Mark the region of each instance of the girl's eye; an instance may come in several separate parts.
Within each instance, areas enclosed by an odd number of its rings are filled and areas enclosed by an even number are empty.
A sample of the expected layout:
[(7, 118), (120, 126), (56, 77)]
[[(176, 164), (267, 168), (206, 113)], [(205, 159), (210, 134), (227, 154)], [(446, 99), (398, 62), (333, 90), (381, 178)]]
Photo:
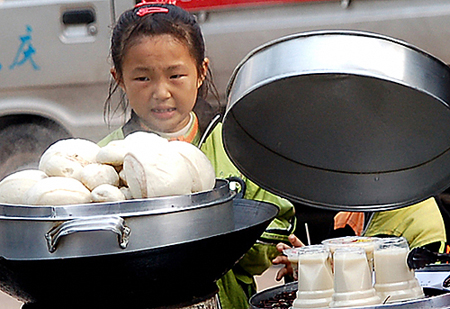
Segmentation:
[(170, 78), (173, 79), (178, 79), (186, 75), (180, 74), (173, 74), (175, 75), (171, 75)]
[(150, 79), (147, 77), (141, 76), (143, 77), (139, 77), (135, 78), (135, 80), (140, 81), (147, 81)]

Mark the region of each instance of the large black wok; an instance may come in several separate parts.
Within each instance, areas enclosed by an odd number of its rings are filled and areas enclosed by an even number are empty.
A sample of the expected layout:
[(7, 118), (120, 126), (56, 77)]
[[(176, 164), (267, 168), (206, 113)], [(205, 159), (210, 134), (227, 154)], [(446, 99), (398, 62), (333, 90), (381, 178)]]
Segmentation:
[[(214, 225), (221, 225), (221, 221), (228, 220), (219, 212), (209, 213), (209, 221), (194, 221), (200, 231), (207, 230), (211, 231), (202, 236), (192, 237), (194, 227), (186, 223), (184, 232), (181, 219), (192, 220), (196, 210), (189, 208), (184, 210), (164, 213), (163, 208), (157, 213), (141, 213), (138, 217), (157, 217), (156, 221), (149, 221), (148, 234), (141, 234), (140, 238), (151, 239), (156, 232), (160, 239), (156, 246), (149, 245), (139, 249), (117, 248), (122, 237), (116, 237), (116, 232), (112, 233), (106, 229), (79, 230), (73, 234), (69, 232), (56, 243), (53, 253), (42, 253), (42, 257), (25, 257), (17, 250), (12, 252), (13, 256), (4, 253), (0, 259), (0, 286), (3, 291), (26, 303), (38, 303), (49, 308), (61, 306), (66, 308), (150, 308), (187, 302), (216, 291), (215, 281), (231, 268), (252, 245), (278, 212), (278, 208), (271, 204), (241, 199), (234, 199), (229, 203), (220, 203), (216, 205), (203, 205), (196, 208), (208, 212), (204, 208), (228, 208), (227, 212), (232, 218), (232, 226), (221, 232), (214, 232)], [(25, 227), (31, 221), (39, 221), (39, 219), (8, 217), (2, 216), (3, 232), (8, 224), (14, 224)], [(106, 243), (112, 247), (108, 253), (88, 253), (88, 248), (82, 249), (84, 245), (92, 246), (93, 240), (100, 248), (107, 247), (103, 242), (102, 234), (113, 240)], [(36, 250), (35, 244), (16, 240), (14, 246), (23, 246), (23, 252)], [(164, 222), (166, 217), (170, 223), (172, 215), (182, 216), (177, 218), (178, 226), (162, 226), (157, 224), (157, 220)], [(132, 224), (133, 219), (129, 213), (124, 215), (125, 227), (128, 221)], [(80, 253), (75, 255), (75, 249), (64, 251), (65, 247), (79, 248)], [(44, 251), (51, 251), (51, 246), (43, 241)], [(162, 227), (166, 228), (166, 239), (161, 231)], [(2, 243), (9, 246), (3, 234)], [(18, 234), (26, 235), (22, 231), (16, 230)], [(130, 247), (133, 240), (132, 233), (130, 239)], [(92, 248), (91, 252), (101, 251)], [(58, 226), (59, 221), (52, 224)], [(37, 233), (30, 230), (29, 234)], [(179, 235), (172, 235), (174, 231)]]
[(353, 31), (317, 31), (291, 35), (268, 43), (251, 52), (236, 69), (229, 83), (227, 109), (223, 126), (224, 145), (231, 159), (244, 174), (265, 189), (306, 205), (335, 210), (375, 211), (399, 208), (419, 202), (446, 189), (450, 184), (450, 68), (440, 60), (407, 43), (378, 34)]

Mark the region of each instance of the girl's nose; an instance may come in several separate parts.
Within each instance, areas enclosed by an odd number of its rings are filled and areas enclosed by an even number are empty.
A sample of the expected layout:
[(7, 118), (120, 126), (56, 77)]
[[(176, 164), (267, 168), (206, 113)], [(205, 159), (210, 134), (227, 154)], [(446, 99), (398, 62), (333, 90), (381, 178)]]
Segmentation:
[(161, 81), (156, 83), (155, 84), (152, 95), (155, 100), (163, 101), (171, 96), (168, 85), (163, 81)]

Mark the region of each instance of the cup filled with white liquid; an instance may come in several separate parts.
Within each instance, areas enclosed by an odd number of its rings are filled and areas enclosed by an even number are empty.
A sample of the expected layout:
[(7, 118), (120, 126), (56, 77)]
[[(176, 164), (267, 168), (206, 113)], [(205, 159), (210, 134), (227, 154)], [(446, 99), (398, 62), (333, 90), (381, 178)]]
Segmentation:
[(298, 280), (298, 254), (300, 247), (295, 247), (293, 248), (285, 249), (283, 250), (283, 254), (286, 255), (293, 269), (293, 276), (294, 280)]
[(382, 300), (377, 294), (373, 286), (372, 272), (370, 268), (365, 249), (357, 246), (349, 246), (347, 247), (340, 247), (335, 249), (333, 254), (334, 282), (334, 292), (332, 296), (332, 300), (329, 307), (351, 307), (375, 305), (381, 304)]
[(401, 237), (390, 237), (386, 238), (382, 238), (375, 249), (374, 254), (375, 278), (375, 289), (382, 300), (387, 303), (423, 298), (424, 294), (419, 282), (415, 276), (414, 270), (410, 269), (407, 264), (407, 258), (409, 251), (409, 247), (405, 238)]
[(298, 248), (298, 287), (297, 296), (293, 303), (293, 308), (328, 308), (331, 301), (334, 290), (333, 286), (334, 282), (331, 266), (331, 253), (324, 245), (310, 245)]

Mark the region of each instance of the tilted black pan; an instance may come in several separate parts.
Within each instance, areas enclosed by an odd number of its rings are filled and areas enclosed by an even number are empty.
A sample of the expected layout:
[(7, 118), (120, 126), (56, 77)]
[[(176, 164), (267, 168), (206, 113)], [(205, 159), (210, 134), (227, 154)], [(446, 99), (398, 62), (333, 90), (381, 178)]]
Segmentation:
[(324, 31), (301, 33), (278, 39), (254, 50), (236, 68), (229, 84), (227, 108), (223, 126), (224, 145), (232, 160), (246, 176), (267, 190), (307, 205), (335, 210), (375, 211), (399, 208), (413, 204), (438, 193), (450, 186), (450, 68), (437, 58), (405, 42), (373, 33), (354, 31)]

